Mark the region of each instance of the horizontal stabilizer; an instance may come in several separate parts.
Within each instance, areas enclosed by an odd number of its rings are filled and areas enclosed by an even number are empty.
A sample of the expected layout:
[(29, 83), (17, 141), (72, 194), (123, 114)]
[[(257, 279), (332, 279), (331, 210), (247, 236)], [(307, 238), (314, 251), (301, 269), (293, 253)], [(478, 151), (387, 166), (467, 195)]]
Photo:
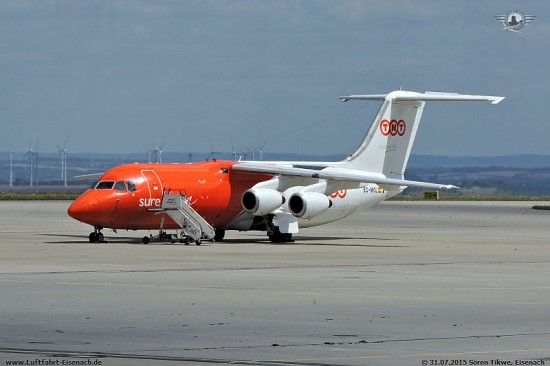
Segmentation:
[(464, 101), (481, 101), (490, 102), (493, 104), (497, 104), (505, 98), (497, 96), (469, 95), (454, 93), (430, 92), (421, 93), (404, 91), (399, 91), (388, 94), (366, 95), (356, 95), (344, 96), (337, 98), (345, 102), (352, 100), (370, 100), (381, 101), (387, 98), (391, 99), (391, 101), (428, 101), (432, 102), (443, 101), (457, 102)]

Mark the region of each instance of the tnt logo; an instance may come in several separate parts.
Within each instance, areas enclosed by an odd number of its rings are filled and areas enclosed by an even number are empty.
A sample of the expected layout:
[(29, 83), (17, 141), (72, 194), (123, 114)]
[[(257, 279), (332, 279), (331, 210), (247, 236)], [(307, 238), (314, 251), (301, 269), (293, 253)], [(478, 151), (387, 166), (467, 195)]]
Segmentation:
[(385, 119), (381, 121), (380, 125), (380, 129), (381, 133), (385, 136), (392, 135), (390, 136), (395, 136), (397, 135), (402, 136), (405, 134), (406, 128), (406, 124), (404, 120), (400, 120), (398, 121), (394, 119), (390, 121), (389, 120)]

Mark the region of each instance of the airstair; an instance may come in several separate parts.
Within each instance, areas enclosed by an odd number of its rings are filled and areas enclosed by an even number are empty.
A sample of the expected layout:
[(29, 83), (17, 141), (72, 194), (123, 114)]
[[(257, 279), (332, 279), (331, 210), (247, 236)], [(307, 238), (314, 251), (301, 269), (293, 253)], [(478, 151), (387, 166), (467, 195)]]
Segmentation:
[(204, 239), (210, 240), (214, 238), (215, 234), (215, 229), (196, 211), (190, 206), (186, 196), (179, 194), (164, 194), (162, 199), (161, 210), (172, 218), (172, 220), (180, 226), (182, 230), (182, 238), (190, 239), (199, 245), (203, 238)]

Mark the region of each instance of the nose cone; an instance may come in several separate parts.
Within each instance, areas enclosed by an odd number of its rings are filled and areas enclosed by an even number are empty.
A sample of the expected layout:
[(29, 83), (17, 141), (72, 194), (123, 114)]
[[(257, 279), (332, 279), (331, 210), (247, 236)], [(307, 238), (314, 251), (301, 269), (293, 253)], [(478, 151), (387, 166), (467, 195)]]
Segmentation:
[(74, 201), (70, 206), (67, 211), (68, 215), (75, 219), (79, 221), (86, 222), (88, 217), (90, 213), (90, 206), (88, 202), (81, 196)]
[(96, 192), (92, 191), (88, 191), (76, 199), (70, 206), (67, 211), (68, 215), (77, 220), (89, 224), (94, 225), (98, 224), (101, 214), (101, 208), (99, 204), (99, 198)]

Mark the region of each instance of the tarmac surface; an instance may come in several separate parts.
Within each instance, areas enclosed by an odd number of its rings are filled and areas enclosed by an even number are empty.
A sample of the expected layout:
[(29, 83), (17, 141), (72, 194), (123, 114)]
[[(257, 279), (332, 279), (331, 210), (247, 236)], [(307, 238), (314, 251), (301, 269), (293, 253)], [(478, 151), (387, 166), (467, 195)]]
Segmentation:
[(270, 244), (263, 233), (228, 233), (226, 242), (187, 246), (180, 244), (140, 244), (144, 232), (104, 232), (109, 243), (90, 244), (87, 238), (91, 228), (66, 216), (68, 201), (40, 202), (0, 202), (0, 365), (19, 360), (28, 365), (184, 365), (471, 365), (496, 364), (495, 360), (521, 364), (550, 364), (550, 211), (531, 210), (535, 202), (388, 202), (329, 225), (302, 230), (293, 244)]

